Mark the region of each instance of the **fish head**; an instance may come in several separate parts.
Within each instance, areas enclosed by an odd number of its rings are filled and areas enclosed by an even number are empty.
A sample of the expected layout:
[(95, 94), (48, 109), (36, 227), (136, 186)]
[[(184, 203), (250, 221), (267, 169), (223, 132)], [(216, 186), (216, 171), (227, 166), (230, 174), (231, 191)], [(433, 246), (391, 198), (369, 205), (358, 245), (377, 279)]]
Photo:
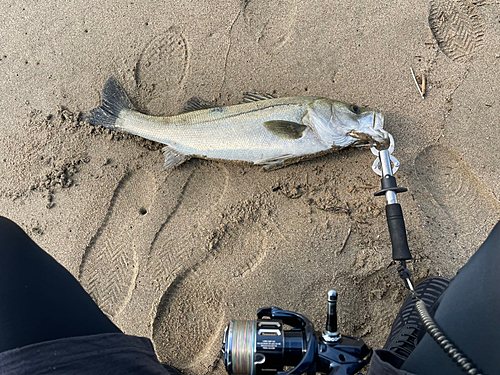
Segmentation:
[(384, 116), (382, 112), (334, 100), (321, 98), (312, 102), (309, 106), (308, 111), (303, 120), (306, 125), (310, 125), (323, 140), (332, 143), (331, 147), (335, 146), (344, 147), (351, 145), (373, 145), (380, 150), (389, 148), (390, 142), (389, 133), (383, 129), (384, 123)]

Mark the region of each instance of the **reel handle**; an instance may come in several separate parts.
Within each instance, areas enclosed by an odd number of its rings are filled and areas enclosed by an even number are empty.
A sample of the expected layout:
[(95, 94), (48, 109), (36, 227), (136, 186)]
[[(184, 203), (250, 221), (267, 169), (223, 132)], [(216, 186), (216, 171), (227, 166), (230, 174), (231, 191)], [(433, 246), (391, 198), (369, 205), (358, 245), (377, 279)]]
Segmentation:
[(333, 334), (337, 333), (338, 326), (337, 313), (337, 303), (338, 295), (335, 290), (328, 291), (327, 306), (328, 306), (327, 313), (327, 321), (325, 331), (329, 333)]

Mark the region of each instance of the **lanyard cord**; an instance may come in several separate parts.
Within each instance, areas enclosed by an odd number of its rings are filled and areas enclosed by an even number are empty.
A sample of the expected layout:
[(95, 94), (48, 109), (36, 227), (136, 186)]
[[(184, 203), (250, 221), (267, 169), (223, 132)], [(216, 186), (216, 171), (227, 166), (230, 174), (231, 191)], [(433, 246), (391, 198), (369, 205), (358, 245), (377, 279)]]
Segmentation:
[(473, 375), (483, 375), (480, 371), (473, 363), (446, 335), (432, 318), (429, 313), (424, 302), (413, 291), (413, 295), (418, 299), (416, 303), (416, 308), (420, 318), (427, 332), (449, 357), (468, 374)]

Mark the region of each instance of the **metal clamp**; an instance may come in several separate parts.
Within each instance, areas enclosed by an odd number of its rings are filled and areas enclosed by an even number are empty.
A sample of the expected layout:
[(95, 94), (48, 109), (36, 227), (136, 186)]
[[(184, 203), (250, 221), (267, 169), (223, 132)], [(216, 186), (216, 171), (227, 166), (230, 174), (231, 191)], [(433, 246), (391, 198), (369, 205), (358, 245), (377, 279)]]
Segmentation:
[[(389, 163), (389, 168), (392, 172), (391, 175), (395, 174), (399, 170), (400, 162), (391, 154), (394, 152), (394, 148), (395, 144), (393, 136), (389, 133), (390, 143), (388, 150), (378, 150), (373, 144), (370, 148), (371, 152), (377, 157), (372, 166), (373, 171), (378, 175), (381, 176), (384, 174), (379, 165), (381, 165), (383, 170), (383, 162)], [(382, 156), (382, 164), (381, 161), (381, 154), (383, 153), (387, 155)], [(392, 163), (392, 169), (390, 166), (391, 161)]]

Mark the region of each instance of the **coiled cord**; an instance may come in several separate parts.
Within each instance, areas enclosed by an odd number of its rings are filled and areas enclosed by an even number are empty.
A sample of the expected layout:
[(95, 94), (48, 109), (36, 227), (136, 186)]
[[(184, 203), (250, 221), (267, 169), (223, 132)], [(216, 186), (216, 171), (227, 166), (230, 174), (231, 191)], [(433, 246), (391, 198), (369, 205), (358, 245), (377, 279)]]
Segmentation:
[(459, 350), (437, 325), (428, 312), (425, 303), (419, 299), (416, 303), (416, 308), (419, 315), (426, 330), (429, 334), (451, 359), (468, 374), (473, 375), (482, 375), (472, 362), (463, 352)]

